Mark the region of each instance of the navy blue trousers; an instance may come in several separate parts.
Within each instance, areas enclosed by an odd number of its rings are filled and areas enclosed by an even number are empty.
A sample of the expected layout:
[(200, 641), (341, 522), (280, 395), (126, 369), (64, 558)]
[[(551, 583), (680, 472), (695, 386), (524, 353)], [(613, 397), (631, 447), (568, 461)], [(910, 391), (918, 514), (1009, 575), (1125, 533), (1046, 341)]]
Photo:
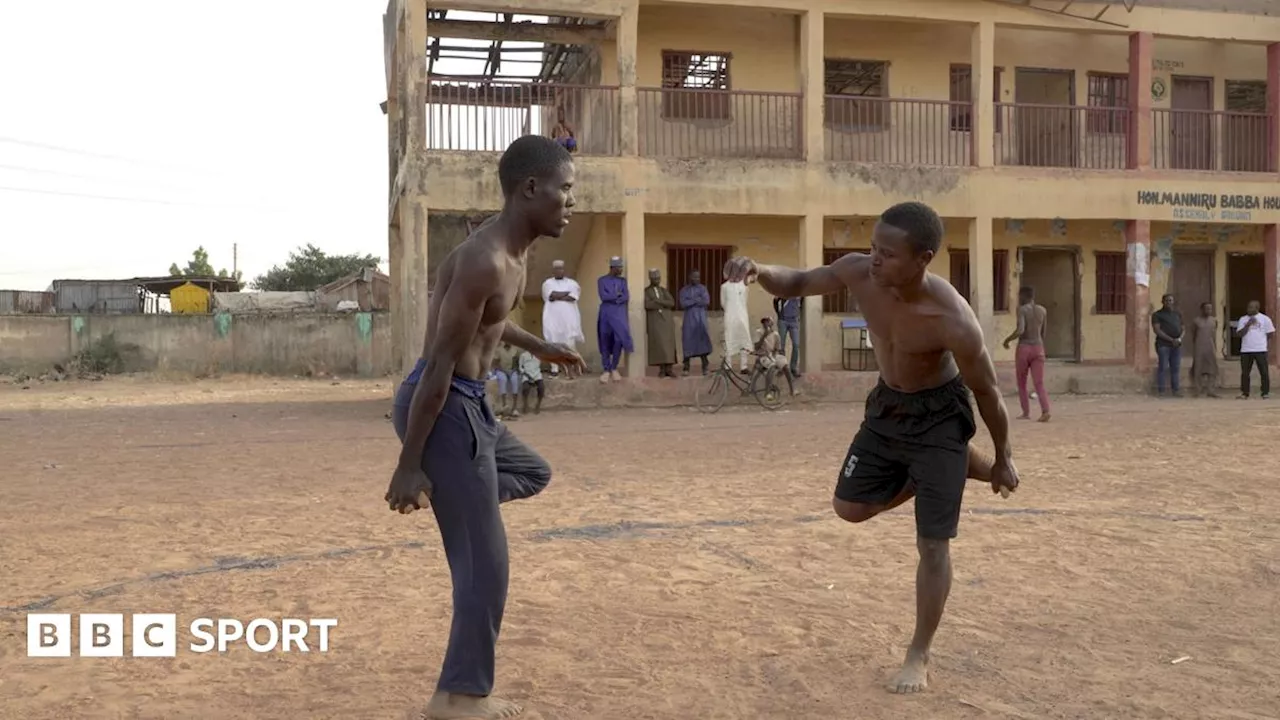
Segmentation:
[[(454, 377), (446, 402), (426, 443), (421, 466), (433, 484), (432, 505), (451, 573), (453, 588), (453, 611), (450, 635), (437, 688), (441, 692), (487, 696), (494, 686), (495, 652), (507, 596), (509, 573), (507, 540), (499, 503), (534, 496), (548, 484), (552, 473), (546, 461), (520, 441), (494, 415), (485, 398), (483, 382)], [(402, 442), (407, 430), (409, 406), (425, 365), (422, 360), (399, 387), (394, 404), (393, 425)]]

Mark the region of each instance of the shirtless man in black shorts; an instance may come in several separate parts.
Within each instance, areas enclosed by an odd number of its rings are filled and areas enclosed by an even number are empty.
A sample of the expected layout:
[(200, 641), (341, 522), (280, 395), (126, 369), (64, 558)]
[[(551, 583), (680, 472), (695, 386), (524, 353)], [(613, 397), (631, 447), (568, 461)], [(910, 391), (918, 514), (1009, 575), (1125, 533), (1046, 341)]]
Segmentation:
[(506, 319), (526, 288), (528, 249), (539, 236), (560, 237), (572, 214), (574, 169), (570, 154), (552, 139), (531, 135), (515, 140), (500, 159), (498, 173), (505, 199), (504, 207), (445, 257), (438, 271), (422, 356), (396, 393), (393, 422), (403, 446), (385, 499), (390, 509), (404, 514), (430, 507), (434, 512), (451, 572), (453, 587), (453, 621), (437, 689), (422, 715), (429, 720), (511, 718), (523, 712), (519, 704), (489, 696), (494, 684), (495, 651), (508, 590), (508, 546), (499, 504), (536, 495), (550, 482), (551, 470), (545, 461), (498, 422), (485, 398), (485, 378), (499, 343), (510, 343), (543, 360), (581, 371), (583, 359), (569, 347), (547, 343)]
[[(805, 270), (757, 264), (745, 256), (729, 260), (725, 270), (728, 281), (758, 282), (768, 293), (781, 298), (818, 296), (851, 290), (868, 324), (881, 378), (866, 400), (865, 418), (839, 471), (833, 502), (837, 516), (854, 524), (865, 521), (914, 497), (918, 552), (916, 628), (904, 664), (888, 685), (892, 692), (913, 693), (927, 688), (929, 648), (942, 616), (951, 584), (950, 539), (956, 537), (966, 477), (990, 482), (992, 490), (1006, 496), (1019, 485), (1008, 436), (1008, 416), (982, 332), (971, 307), (948, 282), (926, 270), (939, 248), (944, 229), (938, 214), (922, 203), (906, 202), (885, 210), (875, 227), (870, 254), (847, 254), (829, 266)], [(994, 440), (995, 460), (982, 458), (968, 446), (976, 430), (969, 390)]]

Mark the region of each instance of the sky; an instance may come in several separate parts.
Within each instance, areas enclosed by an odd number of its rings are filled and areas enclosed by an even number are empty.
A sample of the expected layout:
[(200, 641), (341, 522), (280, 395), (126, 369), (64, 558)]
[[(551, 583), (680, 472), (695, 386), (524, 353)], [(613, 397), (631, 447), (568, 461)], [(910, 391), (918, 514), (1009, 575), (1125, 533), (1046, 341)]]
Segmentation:
[[(347, 0), (325, 3), (273, 0), (221, 0), (212, 4), (149, 0), (0, 1), (0, 289), (44, 290), (57, 278), (121, 278), (167, 274), (170, 263), (185, 265), (198, 245), (205, 248), (215, 269), (242, 270), (246, 281), (287, 260), (291, 251), (310, 242), (330, 254), (369, 253), (387, 259), (387, 122), (378, 105), (385, 100), (382, 22), (387, 0)], [(483, 61), (451, 60), (437, 64), (436, 73), (480, 74)], [(458, 19), (492, 19), (492, 15), (457, 13)], [(486, 45), (481, 41), (449, 40), (450, 44)]]

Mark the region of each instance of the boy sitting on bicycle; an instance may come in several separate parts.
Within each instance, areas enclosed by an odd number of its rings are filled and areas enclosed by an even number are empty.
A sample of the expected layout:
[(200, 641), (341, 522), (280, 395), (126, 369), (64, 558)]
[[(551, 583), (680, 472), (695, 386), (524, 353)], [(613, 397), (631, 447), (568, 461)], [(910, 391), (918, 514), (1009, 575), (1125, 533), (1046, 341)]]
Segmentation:
[(794, 380), (786, 356), (781, 351), (781, 337), (774, 325), (773, 319), (765, 316), (761, 321), (761, 326), (755, 346), (756, 367), (764, 370), (766, 377), (765, 388), (769, 391), (776, 390), (775, 379), (778, 373), (784, 375), (787, 381), (789, 392), (794, 397), (797, 393), (794, 386)]

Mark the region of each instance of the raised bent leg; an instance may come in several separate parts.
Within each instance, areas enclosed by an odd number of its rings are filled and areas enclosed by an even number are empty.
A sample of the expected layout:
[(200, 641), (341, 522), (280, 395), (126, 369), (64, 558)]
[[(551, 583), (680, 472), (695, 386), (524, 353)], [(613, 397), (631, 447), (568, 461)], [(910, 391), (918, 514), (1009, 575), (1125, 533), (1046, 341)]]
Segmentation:
[(498, 501), (502, 503), (531, 497), (542, 491), (551, 480), (551, 468), (543, 458), (517, 438), (505, 424), (499, 426), (498, 435), (494, 452), (497, 478)]

